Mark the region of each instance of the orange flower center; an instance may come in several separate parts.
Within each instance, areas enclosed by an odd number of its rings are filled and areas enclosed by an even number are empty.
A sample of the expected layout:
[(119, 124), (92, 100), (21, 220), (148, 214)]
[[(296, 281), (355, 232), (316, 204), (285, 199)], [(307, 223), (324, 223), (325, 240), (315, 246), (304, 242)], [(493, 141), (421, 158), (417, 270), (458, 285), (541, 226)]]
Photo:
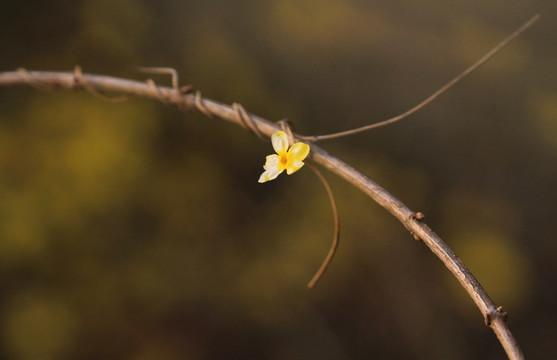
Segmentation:
[(280, 165), (283, 165), (281, 166), (286, 167), (288, 160), (287, 154), (285, 153), (280, 155), (279, 154), (279, 159)]

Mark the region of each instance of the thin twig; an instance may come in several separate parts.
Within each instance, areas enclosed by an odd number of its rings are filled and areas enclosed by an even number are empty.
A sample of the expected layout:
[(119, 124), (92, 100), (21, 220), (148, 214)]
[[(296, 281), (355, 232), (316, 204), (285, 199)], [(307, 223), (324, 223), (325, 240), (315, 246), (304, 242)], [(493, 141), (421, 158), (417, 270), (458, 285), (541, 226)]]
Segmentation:
[(340, 238), (340, 222), (338, 210), (336, 204), (333, 193), (327, 181), (320, 171), (314, 166), (309, 162), (305, 163), (311, 168), (318, 177), (324, 186), (326, 190), (330, 200), (334, 218), (334, 231), (333, 240), (329, 251), (325, 259), (320, 267), (308, 284), (308, 288), (313, 288), (315, 285), (321, 278), (327, 269), (331, 262), (337, 250)]
[(389, 119), (357, 128), (348, 130), (325, 135), (303, 136), (299, 137), (303, 140), (316, 142), (317, 141), (333, 139), (356, 134), (380, 127), (392, 124), (409, 116), (420, 110), (429, 104), (452, 87), (458, 82), (481, 66), (515, 38), (530, 27), (539, 19), (540, 15), (535, 15), (521, 26), (514, 32), (493, 48), (475, 63), (454, 78), (417, 105), (405, 112), (399, 115)]
[[(346, 180), (365, 193), (399, 220), (413, 235), (418, 237), (445, 265), (456, 278), (472, 299), (484, 317), (486, 323), (494, 332), (511, 360), (520, 360), (525, 358), (506, 323), (506, 317), (493, 302), (476, 279), (448, 245), (424, 223), (416, 217), (415, 213), (394, 196), (363, 173), (316, 145), (312, 143), (310, 156), (315, 161)], [(202, 104), (204, 114), (243, 125), (235, 110), (231, 107), (213, 100), (202, 98), (200, 94), (177, 94), (173, 88), (159, 87), (158, 90), (166, 97), (168, 101), (176, 105), (185, 104), (192, 109), (202, 110), (197, 107)], [(142, 82), (99, 75), (83, 74), (83, 78), (98, 91), (111, 91), (159, 99), (159, 92)], [(29, 71), (29, 76), (40, 84), (75, 90), (73, 72), (53, 72)], [(22, 85), (29, 85), (29, 77), (23, 76), (21, 72), (0, 72), (0, 87)], [(249, 114), (252, 121), (257, 124), (259, 132), (268, 137), (280, 129), (277, 124), (254, 114)], [(302, 140), (299, 135), (294, 134), (297, 140)]]

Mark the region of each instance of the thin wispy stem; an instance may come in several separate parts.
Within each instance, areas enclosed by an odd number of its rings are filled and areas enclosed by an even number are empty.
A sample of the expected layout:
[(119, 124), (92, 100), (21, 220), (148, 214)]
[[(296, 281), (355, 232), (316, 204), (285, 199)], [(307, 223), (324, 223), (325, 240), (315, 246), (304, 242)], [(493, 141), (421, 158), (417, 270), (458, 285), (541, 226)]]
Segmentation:
[(308, 288), (313, 288), (323, 275), (332, 261), (338, 247), (340, 238), (340, 220), (338, 210), (334, 196), (329, 184), (325, 178), (319, 170), (308, 161), (307, 164), (314, 172), (318, 177), (324, 186), (326, 190), (330, 200), (334, 218), (334, 227), (333, 240), (329, 251), (325, 259), (320, 267), (314, 276), (308, 284)]
[(476, 62), (436, 91), (420, 103), (403, 113), (389, 119), (367, 125), (361, 127), (339, 132), (323, 135), (303, 136), (299, 137), (303, 140), (314, 142), (339, 138), (360, 133), (388, 125), (395, 123), (417, 112), (432, 102), (468, 75), (473, 72), (485, 63), (515, 38), (534, 24), (539, 19), (540, 15), (535, 15), (521, 26), (514, 32), (494, 47)]

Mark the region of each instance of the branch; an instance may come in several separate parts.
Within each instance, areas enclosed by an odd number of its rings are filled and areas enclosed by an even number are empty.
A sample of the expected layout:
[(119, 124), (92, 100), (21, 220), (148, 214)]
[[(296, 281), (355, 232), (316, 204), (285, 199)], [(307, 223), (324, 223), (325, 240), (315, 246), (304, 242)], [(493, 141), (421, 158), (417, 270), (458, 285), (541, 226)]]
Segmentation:
[[(311, 156), (313, 161), (322, 165), (362, 191), (397, 218), (416, 239), (420, 239), (443, 263), (457, 279), (472, 299), (484, 317), (486, 325), (493, 330), (511, 360), (525, 359), (506, 322), (507, 318), (501, 307), (496, 306), (477, 280), (447, 244), (422, 221), (424, 215), (412, 211), (403, 203), (363, 173), (316, 145), (311, 143)], [(141, 96), (157, 99), (166, 104), (172, 104), (183, 110), (197, 110), (210, 117), (215, 117), (238, 124), (260, 135), (270, 136), (280, 129), (278, 125), (256, 115), (248, 113), (239, 106), (233, 107), (202, 97), (200, 93), (193, 94), (185, 93), (175, 85), (173, 88), (157, 86), (151, 79), (145, 83), (131, 80), (100, 75), (84, 74), (77, 67), (75, 72), (57, 72), (35, 71), (29, 72), (23, 69), (17, 71), (0, 73), (0, 87), (27, 85), (42, 89), (49, 88), (64, 88), (73, 90), (84, 89), (98, 95), (108, 93)], [(301, 135), (293, 134), (296, 139), (301, 140)]]

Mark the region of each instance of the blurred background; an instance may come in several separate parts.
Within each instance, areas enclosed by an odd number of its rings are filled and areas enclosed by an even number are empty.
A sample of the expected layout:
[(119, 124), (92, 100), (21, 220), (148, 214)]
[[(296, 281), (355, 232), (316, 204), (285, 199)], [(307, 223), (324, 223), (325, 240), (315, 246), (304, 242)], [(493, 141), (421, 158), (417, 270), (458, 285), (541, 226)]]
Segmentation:
[[(423, 244), (414, 240), (398, 221), (352, 186), (325, 171), (337, 199), (342, 225), (341, 245), (332, 264), (314, 290), (305, 288), (328, 251), (334, 227), (326, 192), (309, 168), (264, 184), (256, 183), (271, 145), (234, 124), (180, 111), (150, 99), (135, 98), (117, 105), (80, 92), (57, 91), (45, 92), (23, 88), (0, 88), (0, 359), (140, 359), (506, 359), (504, 352), (472, 301), (440, 262)], [(539, 22), (476, 72), (419, 113), (393, 126), (319, 144), (370, 176), (414, 210), (426, 213), (426, 222), (458, 253), (495, 301), (510, 313), (510, 327), (528, 358), (557, 358), (555, 206), (557, 202), (557, 142), (556, 1), (424, 1), (302, 0), (222, 1), (84, 0), (6, 1), (0, 2), (0, 71), (17, 69), (70, 71), (78, 64), (87, 72), (170, 84), (168, 77), (139, 74), (135, 66), (169, 66), (179, 71), (181, 84), (192, 84), (210, 98), (226, 103), (239, 102), (249, 111), (272, 120), (289, 118), (301, 134), (324, 134), (379, 121), (406, 111), (465, 69), (535, 13), (543, 15)]]

